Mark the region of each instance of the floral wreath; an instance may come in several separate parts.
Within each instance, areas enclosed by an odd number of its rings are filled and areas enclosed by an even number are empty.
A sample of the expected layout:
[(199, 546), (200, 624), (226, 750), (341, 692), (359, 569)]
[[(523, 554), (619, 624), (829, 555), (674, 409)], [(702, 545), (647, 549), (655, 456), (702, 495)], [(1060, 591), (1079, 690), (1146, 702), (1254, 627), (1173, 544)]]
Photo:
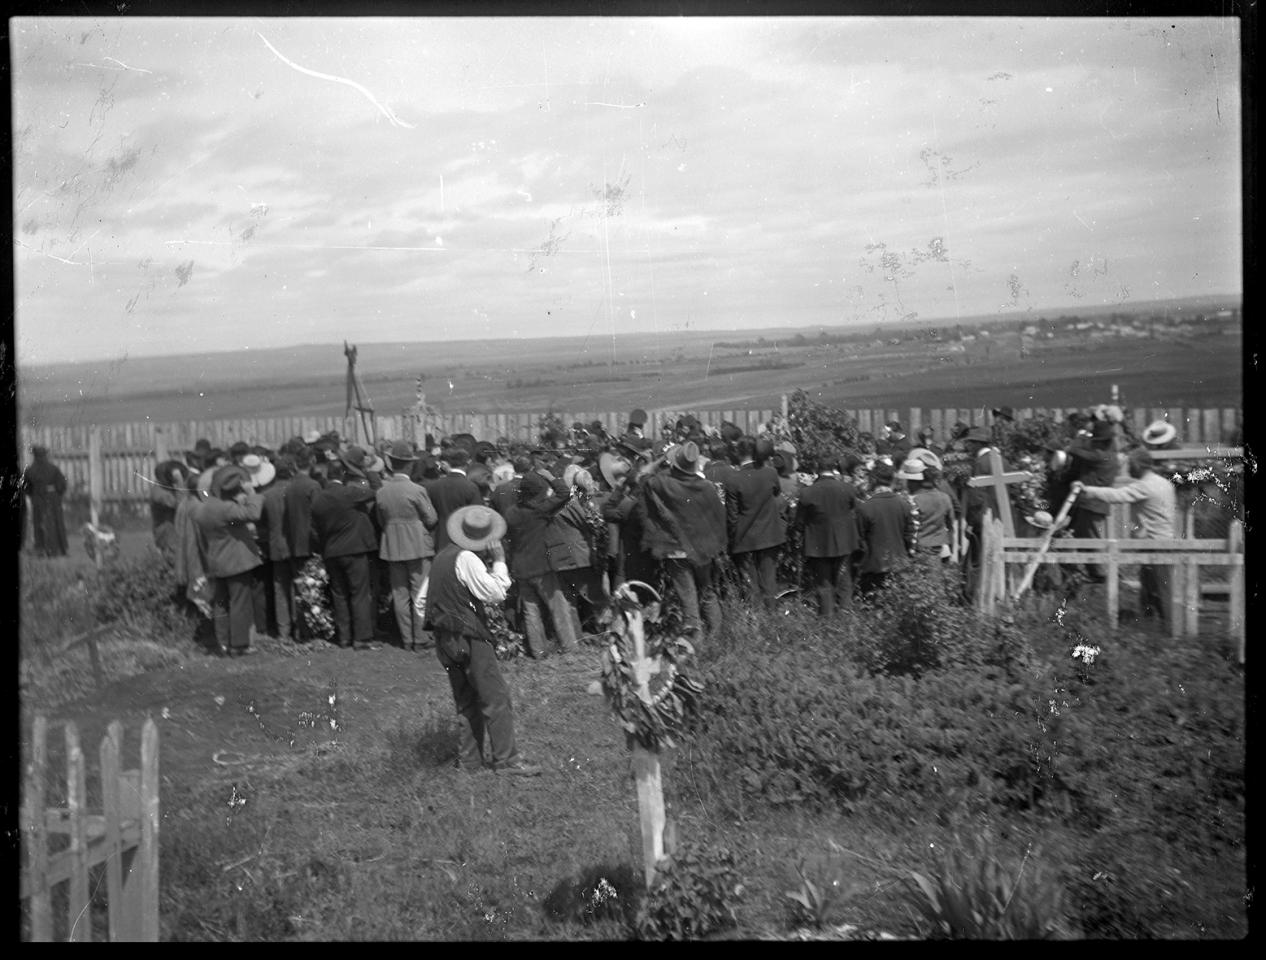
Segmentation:
[(603, 654), (601, 683), (604, 696), (631, 740), (650, 751), (674, 747), (683, 733), (687, 715), (697, 715), (703, 684), (686, 673), (682, 667), (694, 657), (694, 646), (684, 637), (646, 637), (646, 656), (660, 658), (661, 670), (652, 676), (649, 683), (651, 697), (649, 702), (639, 696), (633, 660), (635, 655), (632, 638), (625, 633), (611, 631), (609, 645)]

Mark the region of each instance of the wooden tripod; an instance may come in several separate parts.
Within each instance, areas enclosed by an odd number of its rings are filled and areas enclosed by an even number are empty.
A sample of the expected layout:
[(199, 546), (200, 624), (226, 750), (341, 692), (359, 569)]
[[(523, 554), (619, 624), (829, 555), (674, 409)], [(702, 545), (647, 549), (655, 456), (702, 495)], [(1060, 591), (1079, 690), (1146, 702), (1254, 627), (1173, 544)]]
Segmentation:
[[(358, 432), (363, 433), (365, 442), (372, 446), (377, 443), (376, 424), (372, 403), (355, 368), (358, 350), (355, 345), (350, 346), (344, 341), (344, 353), (348, 360), (346, 389), (345, 424), (350, 420), (351, 440), (359, 440)], [(354, 408), (359, 415), (359, 432), (357, 420), (350, 414)]]

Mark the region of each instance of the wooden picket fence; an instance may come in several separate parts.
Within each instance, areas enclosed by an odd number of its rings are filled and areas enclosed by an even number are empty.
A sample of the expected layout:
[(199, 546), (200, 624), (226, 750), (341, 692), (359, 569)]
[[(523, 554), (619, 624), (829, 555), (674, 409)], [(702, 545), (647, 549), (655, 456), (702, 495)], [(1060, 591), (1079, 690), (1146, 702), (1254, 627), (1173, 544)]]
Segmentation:
[[(290, 437), (336, 430), (344, 437), (359, 439), (353, 418), (326, 416), (62, 426), (19, 426), (19, 445), (22, 462), (28, 462), (32, 445), (43, 444), (66, 476), (70, 499), (92, 499), (100, 504), (139, 507), (148, 502), (155, 464), (192, 448), (200, 437), (225, 450), (237, 440), (276, 448)], [(422, 440), (427, 432), (436, 437), (467, 432), (480, 440), (536, 441), (544, 412), (458, 412), (420, 418), (405, 410), (399, 416), (375, 416), (378, 438)], [(1184, 445), (1211, 447), (1222, 443), (1239, 427), (1240, 409), (1137, 408), (1129, 412), (1136, 436), (1154, 419), (1173, 422)], [(986, 408), (844, 410), (858, 424), (858, 430), (877, 435), (886, 421), (899, 420), (912, 438), (922, 426), (930, 426), (940, 440), (948, 439), (956, 422), (986, 426), (992, 417)], [(680, 413), (692, 413), (707, 425), (731, 421), (746, 433), (755, 434), (787, 408), (784, 396), (781, 408), (708, 410), (648, 409), (648, 435), (653, 435), (665, 420)], [(550, 412), (565, 424), (600, 422), (609, 434), (622, 433), (627, 424), (628, 410), (591, 412)], [(1014, 412), (1019, 421), (1042, 415), (1061, 420), (1077, 408), (1020, 408)]]
[[(108, 928), (105, 932), (109, 941), (158, 941), (159, 821), (158, 734), (154, 720), (147, 719), (142, 729), (140, 770), (119, 770), (123, 731), (119, 721), (111, 723), (99, 749), (102, 812), (89, 812), (84, 756), (77, 728), (71, 721), (65, 724), (66, 776), (66, 807), (46, 807), (46, 779), (48, 775), (47, 720), (41, 716), (34, 718), (30, 755), (25, 770), (21, 815), (22, 864), (20, 879), (20, 900), (27, 905), (24, 939), (31, 941), (88, 941), (102, 938), (94, 927), (91, 905), (98, 892), (90, 887), (90, 871), (101, 867), (106, 883)], [(54, 915), (54, 888), (64, 884), (66, 911), (62, 924)]]
[[(1105, 568), (1105, 597), (1110, 630), (1118, 629), (1122, 567), (1129, 565), (1161, 565), (1173, 567), (1168, 620), (1173, 637), (1197, 637), (1201, 599), (1226, 592), (1229, 604), (1230, 634), (1238, 643), (1239, 661), (1244, 663), (1246, 635), (1243, 522), (1231, 520), (1228, 538), (1194, 538), (1188, 521), (1185, 536), (1166, 539), (1084, 539), (1068, 537), (1054, 538), (1039, 562), (1050, 564), (1092, 564)], [(988, 512), (982, 525), (982, 562), (977, 599), (978, 609), (988, 614), (997, 613), (1013, 592), (1016, 572), (1039, 555), (1037, 538), (1005, 536), (1002, 522)], [(1200, 573), (1204, 567), (1229, 567), (1229, 581), (1224, 591), (1211, 584), (1202, 587)]]

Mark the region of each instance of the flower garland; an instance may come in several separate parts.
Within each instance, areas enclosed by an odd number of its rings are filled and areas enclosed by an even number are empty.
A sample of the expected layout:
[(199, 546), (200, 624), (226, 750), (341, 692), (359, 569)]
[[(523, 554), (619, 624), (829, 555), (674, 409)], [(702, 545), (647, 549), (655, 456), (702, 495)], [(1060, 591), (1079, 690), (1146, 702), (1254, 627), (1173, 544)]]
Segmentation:
[(684, 638), (661, 639), (658, 643), (647, 637), (647, 657), (660, 657), (661, 672), (652, 676), (651, 686), (656, 687), (649, 702), (639, 697), (633, 661), (634, 655), (632, 638), (613, 632), (602, 662), (602, 688), (608, 703), (620, 721), (630, 740), (651, 751), (674, 747), (682, 735), (687, 715), (697, 715), (703, 684), (684, 673), (682, 666), (695, 655), (693, 646)]
[(304, 636), (310, 639), (332, 641), (336, 635), (332, 612), (333, 606), (328, 574), (320, 558), (314, 555), (310, 557), (294, 581), (296, 611), (301, 621)]

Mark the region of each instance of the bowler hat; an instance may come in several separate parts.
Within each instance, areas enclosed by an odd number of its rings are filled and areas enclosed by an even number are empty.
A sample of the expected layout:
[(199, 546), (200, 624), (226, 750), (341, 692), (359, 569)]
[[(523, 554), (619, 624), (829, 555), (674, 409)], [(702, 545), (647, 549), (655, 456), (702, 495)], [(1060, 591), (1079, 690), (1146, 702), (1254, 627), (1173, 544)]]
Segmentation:
[(393, 461), (398, 462), (412, 462), (418, 459), (417, 454), (413, 452), (411, 446), (407, 441), (399, 440), (393, 444), (388, 454), (389, 458)]
[(458, 509), (447, 519), (446, 530), (450, 540), (463, 549), (474, 551), (482, 550), (505, 535), (506, 523), (503, 517), (493, 509), (482, 505), (468, 505)]
[(646, 424), (648, 417), (646, 412), (641, 409), (634, 409), (629, 416), (629, 423), (630, 427), (641, 427)]

